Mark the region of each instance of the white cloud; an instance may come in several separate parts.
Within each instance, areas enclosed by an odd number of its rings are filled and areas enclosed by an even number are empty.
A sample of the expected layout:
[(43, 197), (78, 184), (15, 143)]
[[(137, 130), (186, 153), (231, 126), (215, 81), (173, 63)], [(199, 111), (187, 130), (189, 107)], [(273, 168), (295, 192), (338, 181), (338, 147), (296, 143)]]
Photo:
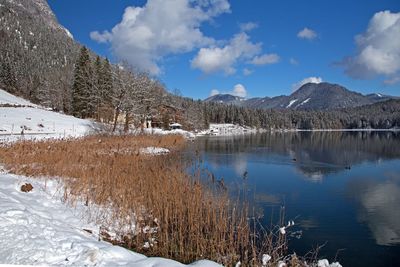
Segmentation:
[(90, 33), (90, 37), (91, 39), (96, 41), (100, 43), (106, 43), (112, 40), (112, 34), (106, 31), (105, 31), (102, 33), (97, 32), (99, 31), (95, 31)]
[(244, 68), (243, 71), (243, 75), (248, 76), (252, 74), (253, 72), (253, 70), (246, 68)]
[(236, 70), (234, 66), (238, 61), (243, 60), (247, 60), (257, 55), (261, 52), (261, 43), (253, 43), (249, 41), (249, 37), (246, 33), (242, 32), (235, 35), (227, 44), (222, 47), (212, 46), (208, 48), (201, 48), (198, 53), (195, 57), (191, 62), (192, 68), (196, 68), (208, 74), (210, 73), (222, 71), (227, 75), (235, 74)]
[[(241, 84), (236, 84), (233, 88), (232, 90), (228, 91), (221, 92), (224, 94), (228, 94), (241, 97), (246, 97), (247, 95), (247, 91), (245, 87)], [(221, 93), (220, 92), (220, 91), (215, 89), (213, 89), (212, 91), (211, 89), (210, 96), (216, 95)]]
[(294, 58), (290, 58), (290, 59), (289, 61), (291, 65), (299, 65), (299, 62)]
[(292, 90), (293, 92), (297, 90), (302, 86), (305, 84), (310, 83), (315, 83), (317, 84), (323, 82), (322, 78), (320, 77), (308, 77), (296, 83), (292, 84)]
[(159, 64), (163, 57), (173, 54), (185, 53), (200, 47), (213, 44), (215, 40), (204, 35), (200, 29), (201, 24), (223, 13), (230, 12), (230, 6), (228, 0), (200, 0), (196, 1), (192, 0), (148, 0), (145, 6), (141, 7), (135, 7), (133, 6), (126, 8), (121, 22), (114, 26), (111, 32), (107, 31), (101, 32), (95, 31), (90, 34), (91, 38), (99, 42), (110, 42), (113, 52), (118, 58), (127, 60), (132, 65), (142, 70), (148, 71), (152, 74), (159, 74), (161, 70)]
[(398, 208), (400, 204), (400, 186), (398, 182), (396, 182), (396, 178), (392, 180), (391, 179), (383, 180), (379, 183), (366, 180), (357, 182), (357, 187), (351, 188), (351, 194), (356, 197), (361, 205), (359, 205), (358, 216), (361, 221), (366, 223), (370, 229), (373, 236), (377, 244), (386, 246), (391, 245), (400, 244), (400, 226), (398, 222), (400, 221), (400, 211)]
[(340, 63), (345, 66), (345, 70), (347, 74), (355, 78), (371, 78), (377, 75), (390, 76), (388, 77), (398, 76), (400, 73), (400, 13), (392, 13), (389, 11), (382, 11), (375, 14), (369, 22), (367, 30), (362, 34), (356, 36), (355, 39), (358, 53), (352, 57), (348, 57)]
[(273, 64), (279, 62), (280, 58), (277, 54), (265, 54), (263, 55), (257, 56), (252, 59), (251, 64), (258, 65), (264, 65)]
[(233, 95), (241, 97), (246, 97), (247, 95), (247, 91), (243, 85), (241, 84), (236, 84), (233, 89), (232, 94)]
[(306, 27), (304, 29), (298, 32), (297, 36), (298, 38), (311, 40), (316, 38), (317, 37), (317, 33), (313, 30)]
[(252, 30), (258, 27), (258, 24), (253, 22), (249, 22), (247, 23), (243, 23), (239, 24), (240, 30), (244, 32), (247, 32)]
[(219, 90), (213, 89), (212, 91), (211, 89), (210, 96), (212, 96), (220, 94)]

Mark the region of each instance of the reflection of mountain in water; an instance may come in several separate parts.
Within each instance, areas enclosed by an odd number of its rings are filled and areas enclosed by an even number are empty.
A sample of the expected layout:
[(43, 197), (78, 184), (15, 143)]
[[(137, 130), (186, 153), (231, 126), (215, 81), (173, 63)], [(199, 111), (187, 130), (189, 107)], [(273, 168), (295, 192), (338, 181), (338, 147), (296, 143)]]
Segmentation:
[(388, 180), (383, 182), (359, 180), (351, 182), (349, 192), (352, 197), (356, 198), (360, 205), (359, 214), (359, 219), (364, 222), (366, 222), (372, 233), (378, 245), (391, 245), (400, 244), (400, 192), (400, 176), (396, 179)]
[[(284, 133), (278, 132), (236, 137), (216, 138), (208, 138), (200, 139), (197, 143), (200, 147), (200, 149), (212, 154), (226, 154), (228, 157), (211, 156), (211, 160), (219, 160), (215, 164), (232, 164), (236, 154), (241, 154), (241, 162), (244, 154), (248, 158), (252, 157), (256, 160), (277, 160), (281, 163), (294, 164), (299, 171), (311, 179), (317, 181), (323, 178), (324, 175), (344, 170), (366, 161), (379, 161), (385, 159), (391, 159), (400, 158), (400, 132), (365, 132), (294, 132)], [(284, 158), (274, 159), (273, 156), (284, 157)]]

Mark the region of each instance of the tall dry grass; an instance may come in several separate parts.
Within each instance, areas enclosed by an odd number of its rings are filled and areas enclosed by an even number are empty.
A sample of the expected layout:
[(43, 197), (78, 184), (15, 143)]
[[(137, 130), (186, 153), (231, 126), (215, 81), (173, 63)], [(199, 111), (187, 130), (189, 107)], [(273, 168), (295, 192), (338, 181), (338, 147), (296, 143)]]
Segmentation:
[[(262, 254), (266, 253), (272, 256), (276, 263), (286, 252), (286, 238), (275, 231), (261, 230), (247, 205), (229, 197), (226, 188), (217, 183), (202, 183), (200, 168), (189, 176), (187, 169), (190, 163), (178, 152), (185, 144), (185, 140), (180, 136), (142, 136), (94, 136), (76, 140), (31, 142), (27, 141), (19, 142), (7, 147), (0, 148), (0, 160), (14, 173), (32, 176), (62, 177), (65, 184), (65, 200), (73, 202), (77, 200), (83, 201), (90, 207), (107, 207), (93, 219), (120, 222), (118, 236), (113, 241), (119, 240), (119, 244), (143, 254), (171, 258), (184, 262), (189, 262), (202, 258), (214, 260), (227, 266), (232, 266), (241, 260), (242, 266), (261, 266)], [(172, 149), (171, 154), (156, 156), (143, 155), (139, 153), (141, 147), (154, 146)]]

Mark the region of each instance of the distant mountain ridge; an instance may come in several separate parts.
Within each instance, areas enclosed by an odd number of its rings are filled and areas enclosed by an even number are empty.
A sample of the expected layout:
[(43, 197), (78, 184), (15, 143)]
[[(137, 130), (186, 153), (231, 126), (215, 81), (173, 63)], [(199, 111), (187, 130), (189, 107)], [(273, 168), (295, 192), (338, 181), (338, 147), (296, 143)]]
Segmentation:
[(236, 96), (229, 94), (218, 94), (211, 96), (204, 100), (206, 102), (215, 102), (227, 104), (237, 104), (242, 101), (247, 100), (243, 97)]
[(351, 91), (341, 85), (324, 82), (319, 84), (313, 83), (307, 83), (288, 96), (284, 95), (274, 97), (254, 98), (247, 99), (241, 98), (227, 94), (221, 95), (215, 95), (203, 100), (206, 102), (217, 102), (227, 104), (232, 104), (248, 108), (269, 109), (281, 109), (304, 110), (327, 110), (356, 107), (373, 104), (391, 99), (399, 99), (399, 97), (390, 96), (379, 94), (378, 93), (365, 95), (357, 92)]

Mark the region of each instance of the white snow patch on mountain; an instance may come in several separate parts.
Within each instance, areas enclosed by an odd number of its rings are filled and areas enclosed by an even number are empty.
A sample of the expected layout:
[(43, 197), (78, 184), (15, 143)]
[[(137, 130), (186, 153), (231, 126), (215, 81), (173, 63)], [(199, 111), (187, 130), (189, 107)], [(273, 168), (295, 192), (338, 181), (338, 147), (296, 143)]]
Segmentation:
[(72, 34), (69, 30), (64, 27), (63, 28), (69, 38), (70, 37), (71, 39), (75, 39), (74, 38)]
[(290, 108), (297, 100), (298, 102), (298, 99), (293, 99), (295, 100), (291, 100), (287, 106), (286, 108)]
[(307, 98), (307, 99), (303, 101), (300, 105), (303, 105), (307, 103), (307, 101), (308, 103), (311, 98)]

